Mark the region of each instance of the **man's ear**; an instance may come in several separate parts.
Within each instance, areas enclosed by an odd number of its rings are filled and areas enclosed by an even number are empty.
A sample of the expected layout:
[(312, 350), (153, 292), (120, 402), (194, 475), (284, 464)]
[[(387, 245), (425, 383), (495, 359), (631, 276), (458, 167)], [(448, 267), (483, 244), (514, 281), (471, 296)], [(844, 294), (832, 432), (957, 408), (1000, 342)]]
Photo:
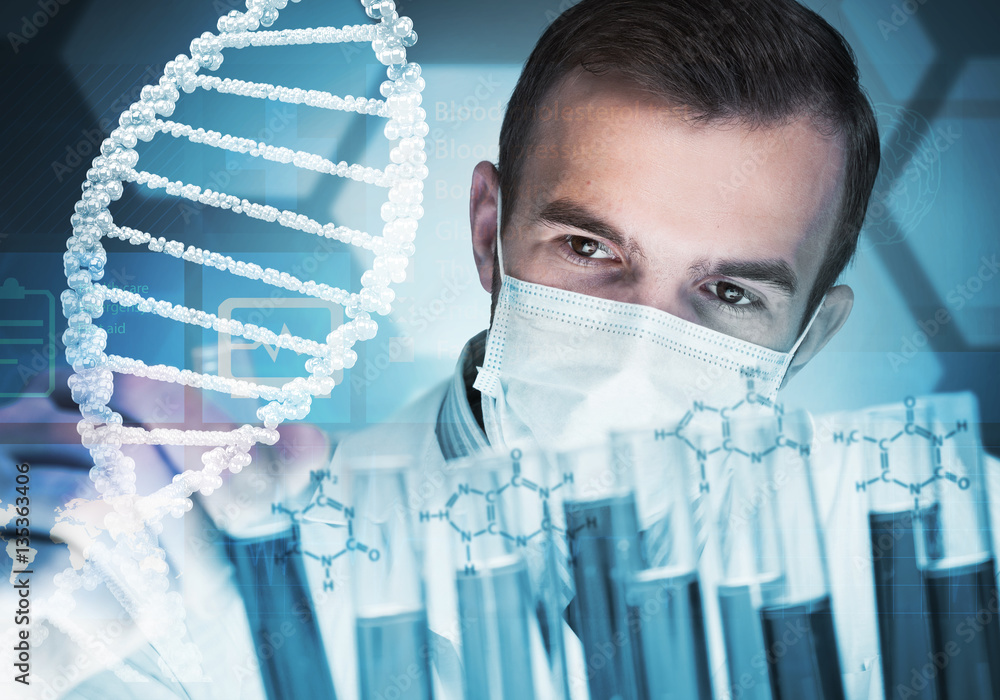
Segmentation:
[(494, 261), (497, 230), (497, 197), (499, 190), (498, 172), (493, 164), (487, 161), (483, 161), (477, 164), (473, 172), (470, 196), (470, 216), (472, 243), (475, 261), (482, 287), (488, 292), (492, 292), (494, 272)]
[(846, 321), (853, 307), (854, 299), (853, 289), (846, 285), (839, 285), (830, 289), (816, 318), (796, 352), (786, 373), (781, 386), (785, 387), (792, 377), (814, 357), (841, 328)]

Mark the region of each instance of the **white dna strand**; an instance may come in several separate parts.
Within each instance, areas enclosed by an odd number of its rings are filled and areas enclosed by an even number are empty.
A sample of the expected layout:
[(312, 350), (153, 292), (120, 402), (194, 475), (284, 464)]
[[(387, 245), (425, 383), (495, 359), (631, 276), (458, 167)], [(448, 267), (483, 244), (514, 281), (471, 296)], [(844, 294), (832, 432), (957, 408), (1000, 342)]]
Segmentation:
[[(174, 674), (190, 679), (202, 678), (198, 648), (186, 641), (181, 594), (169, 591), (167, 557), (156, 538), (167, 515), (179, 518), (193, 506), (190, 496), (197, 491), (206, 496), (222, 485), (222, 471), (237, 473), (251, 462), (249, 451), (256, 443), (275, 444), (280, 422), (306, 418), (313, 397), (328, 394), (335, 385), (334, 374), (355, 364), (354, 343), (374, 338), (379, 327), (372, 316), (389, 314), (394, 296), (390, 284), (403, 282), (422, 210), (422, 180), (428, 175), (423, 141), (428, 132), (420, 94), (424, 84), (419, 65), (406, 61), (406, 49), (417, 41), (410, 18), (399, 16), (392, 0), (360, 0), (366, 14), (377, 22), (351, 26), (268, 30), (289, 0), (246, 0), (247, 12), (233, 11), (217, 20), (218, 33), (207, 32), (190, 42), (190, 52), (167, 63), (158, 84), (143, 86), (140, 99), (124, 112), (87, 173), (71, 222), (73, 230), (64, 258), (68, 288), (60, 296), (69, 327), (64, 335), (67, 360), (74, 370), (68, 384), (83, 416), (77, 428), (95, 463), (89, 474), (102, 498), (113, 510), (103, 521), (113, 545), (98, 541), (89, 548), (84, 566), (56, 574), (56, 592), (45, 608), (44, 618), (85, 648), (100, 647), (72, 620), (73, 590), (106, 584)], [(124, 181), (312, 235), (321, 236), (365, 249), (374, 255), (372, 268), (362, 274), (359, 294), (116, 224), (108, 207), (122, 196)], [(389, 191), (380, 211), (384, 226), (380, 236), (351, 229), (137, 169), (137, 142), (150, 142), (158, 134), (357, 181)], [(342, 306), (347, 320), (321, 343), (100, 284), (108, 256), (100, 241), (106, 237)], [(383, 170), (330, 160), (317, 155), (169, 121), (181, 94), (203, 90), (385, 118), (384, 135), (392, 144), (389, 163)], [(107, 303), (307, 355), (306, 375), (276, 387), (106, 354), (107, 332), (93, 323)], [(379, 62), (387, 67), (387, 80), (381, 83), (381, 99), (333, 95), (326, 92), (222, 78), (201, 72), (219, 69), (226, 49), (345, 42), (370, 43)], [(114, 375), (123, 373), (215, 392), (251, 397), (266, 403), (256, 412), (261, 425), (244, 425), (230, 432), (124, 427), (122, 417), (108, 406), (114, 387)], [(183, 471), (153, 493), (136, 494), (136, 464), (121, 448), (139, 444), (205, 447), (201, 469)], [(106, 665), (128, 681), (129, 669), (105, 652)]]

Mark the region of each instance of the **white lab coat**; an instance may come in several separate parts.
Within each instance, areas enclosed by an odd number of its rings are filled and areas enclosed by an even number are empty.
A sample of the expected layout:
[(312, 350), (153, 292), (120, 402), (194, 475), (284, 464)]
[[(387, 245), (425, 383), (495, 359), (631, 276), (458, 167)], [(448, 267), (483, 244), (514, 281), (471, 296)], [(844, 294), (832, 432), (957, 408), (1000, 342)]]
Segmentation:
[[(855, 495), (854, 483), (864, 478), (862, 456), (831, 440), (837, 425), (847, 422), (848, 414), (816, 417), (817, 431), (812, 460), (814, 485), (825, 535), (827, 559), (845, 690), (849, 700), (878, 700), (882, 695), (871, 558), (867, 526), (867, 499)], [(451, 470), (442, 455), (435, 434), (436, 418), (450, 380), (443, 382), (388, 421), (348, 438), (338, 446), (330, 467), (332, 475), (341, 475), (339, 483), (326, 490), (347, 499), (350, 494), (346, 467), (353, 455), (390, 452), (410, 454), (416, 458), (418, 476), (411, 489), (409, 506), (414, 512), (437, 506)], [(322, 628), (333, 659), (333, 669), (340, 697), (349, 698), (346, 691), (356, 686), (355, 656), (340, 649), (354, 649), (350, 616), (348, 557), (342, 557), (344, 583), (332, 597), (315, 592)], [(433, 673), (438, 699), (461, 698), (461, 663), (453, 645), (456, 640), (454, 620), (431, 614), (429, 620), (438, 664)], [(429, 550), (427, 593), (430, 608), (443, 610), (453, 606), (454, 587), (446, 554)], [(579, 646), (569, 628), (564, 628), (569, 656), (570, 687), (573, 697), (586, 697), (578, 692), (586, 687), (581, 666), (572, 659), (579, 656)], [(986, 456), (992, 523), (1000, 523), (1000, 461)], [(717, 636), (712, 643), (711, 664), (715, 697), (728, 698), (724, 657), (720, 657), (721, 642)], [(328, 527), (312, 526), (313, 534), (332, 532)], [(312, 512), (309, 517), (325, 520), (323, 513)], [(716, 616), (709, 614), (710, 627)]]

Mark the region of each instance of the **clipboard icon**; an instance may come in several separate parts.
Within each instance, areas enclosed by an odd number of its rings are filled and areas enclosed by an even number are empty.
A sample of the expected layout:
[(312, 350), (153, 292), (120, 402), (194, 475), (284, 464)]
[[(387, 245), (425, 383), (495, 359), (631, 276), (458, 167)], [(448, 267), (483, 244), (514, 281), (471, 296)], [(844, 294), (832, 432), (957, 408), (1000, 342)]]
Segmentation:
[[(7, 278), (0, 288), (0, 398), (47, 398), (55, 388), (56, 349), (55, 344), (55, 308), (54, 297), (49, 290), (30, 290), (20, 285), (15, 278)], [(47, 387), (44, 391), (24, 392), (23, 388), (31, 378), (43, 372), (47, 374)]]

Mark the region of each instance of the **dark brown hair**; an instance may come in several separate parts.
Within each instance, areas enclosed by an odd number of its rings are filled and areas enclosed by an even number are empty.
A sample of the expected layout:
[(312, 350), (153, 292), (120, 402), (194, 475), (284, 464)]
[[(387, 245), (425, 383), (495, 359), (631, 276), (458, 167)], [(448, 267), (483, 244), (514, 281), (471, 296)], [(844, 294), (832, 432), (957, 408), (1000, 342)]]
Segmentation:
[[(528, 59), (510, 99), (501, 128), (498, 169), (503, 204), (502, 229), (517, 205), (523, 158), (534, 137), (535, 114), (547, 96), (571, 70), (582, 68), (597, 75), (615, 71), (637, 86), (680, 108), (691, 121), (733, 122), (754, 127), (776, 126), (806, 115), (825, 132), (840, 137), (846, 150), (845, 183), (837, 227), (809, 298), (804, 322), (853, 257), (880, 161), (877, 125), (869, 101), (861, 86), (854, 54), (841, 34), (817, 14), (792, 0), (583, 0), (557, 18), (544, 33)], [(495, 293), (499, 276), (495, 265), (494, 280)]]

